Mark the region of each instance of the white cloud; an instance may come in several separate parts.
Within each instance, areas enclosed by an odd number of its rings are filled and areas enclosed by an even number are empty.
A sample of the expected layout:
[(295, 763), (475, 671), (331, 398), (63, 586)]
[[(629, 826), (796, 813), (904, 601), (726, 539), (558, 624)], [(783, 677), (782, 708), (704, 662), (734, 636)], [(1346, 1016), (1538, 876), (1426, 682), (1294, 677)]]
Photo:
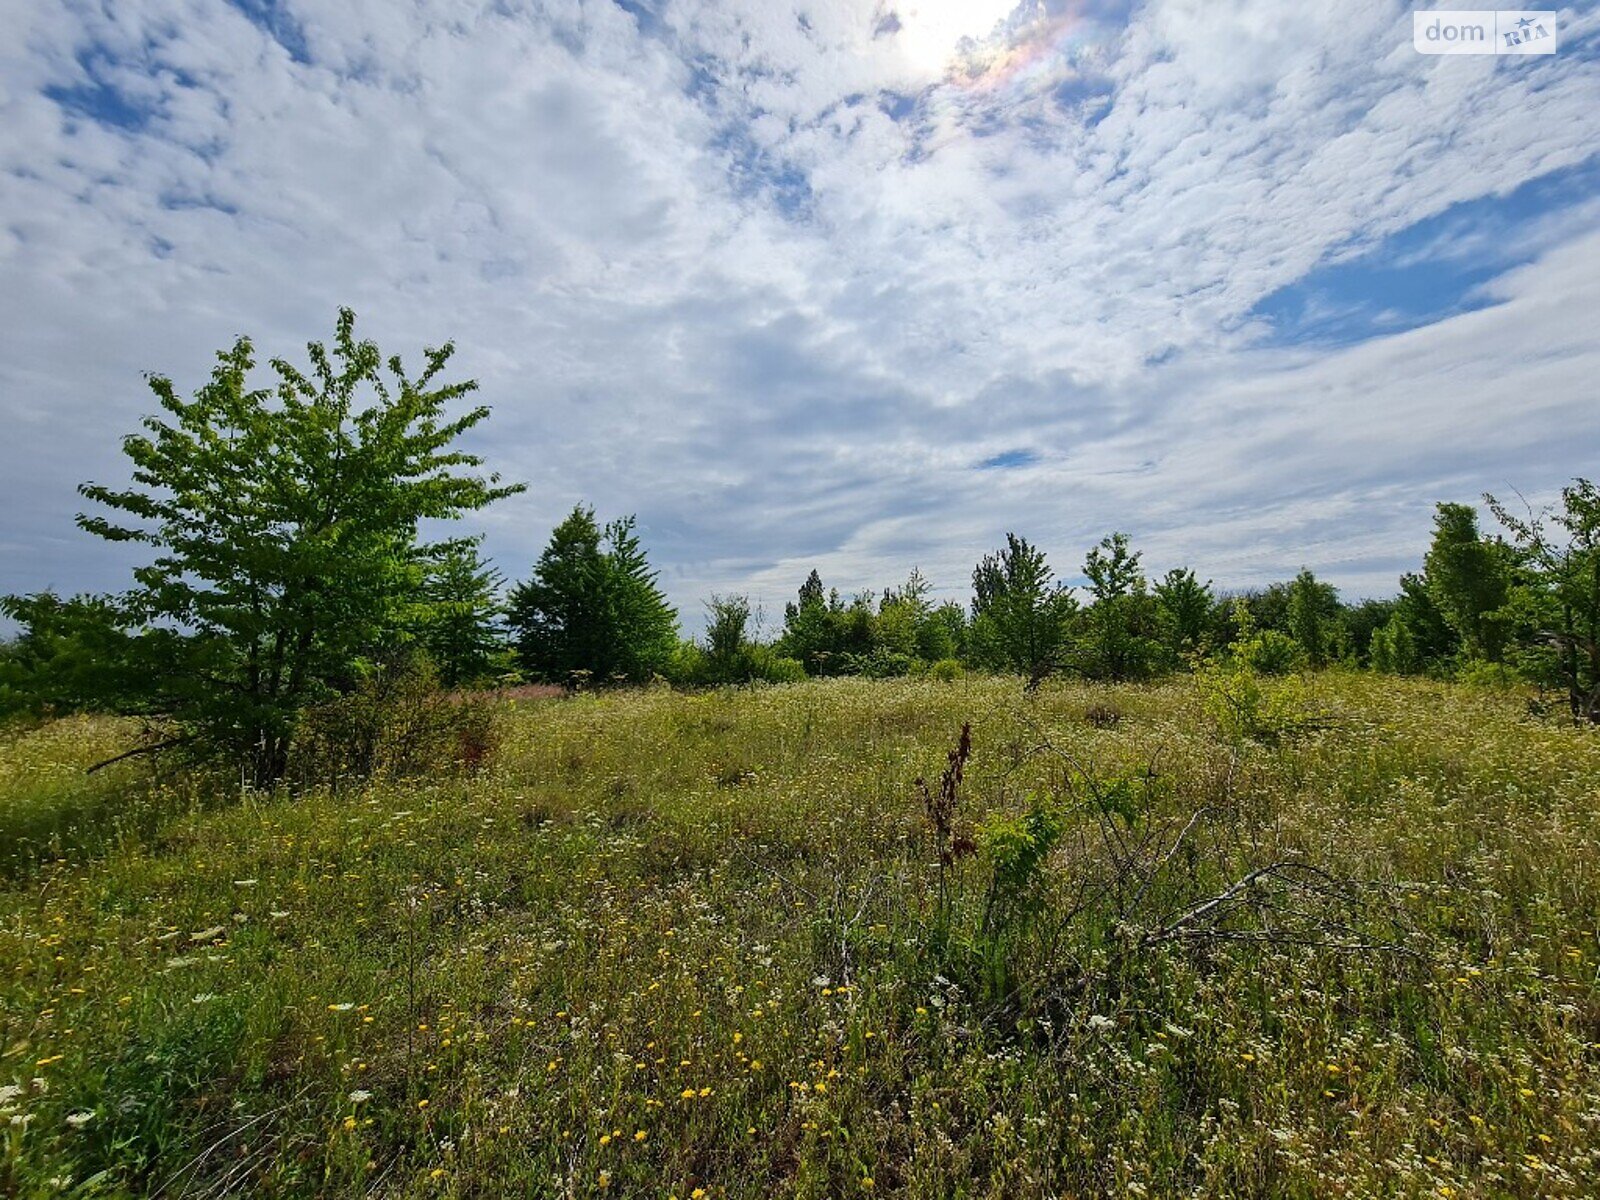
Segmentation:
[[(350, 302), (383, 346), (411, 350), (450, 335), (496, 411), (479, 446), (531, 492), (486, 517), (493, 548), (515, 575), (565, 508), (583, 498), (611, 513), (637, 510), (675, 596), (692, 616), (707, 591), (750, 587), (776, 605), (814, 563), (845, 587), (888, 582), (917, 562), (952, 590), (1006, 527), (1026, 530), (1072, 562), (1100, 531), (1128, 525), (1162, 563), (1186, 559), (1220, 580), (1246, 583), (1306, 562), (1374, 591), (1421, 541), (1437, 490), (1578, 469), (1573, 417), (1600, 342), (1581, 325), (1597, 252), (1572, 223), (1522, 235), (1537, 264), (1498, 281), (1502, 305), (1339, 352), (1261, 350), (1252, 310), (1263, 297), (1430, 215), (1585, 160), (1599, 124), (1588, 59), (1421, 58), (1410, 49), (1409, 10), (1383, 0), (1310, 8), (1263, 0), (1147, 2), (1124, 23), (1109, 8), (1019, 6), (1004, 34), (937, 76), (925, 46), (969, 29), (941, 25), (907, 53), (912, 5), (842, 0), (788, 3), (663, 0), (643, 19), (607, 0), (459, 5), (297, 0), (282, 43), (228, 4), (127, 0), (114, 5), (18, 6), (0, 59), (0, 412), (18, 434), (0, 446), (2, 588), (115, 586), (122, 562), (69, 529), (79, 479), (117, 476), (116, 441), (149, 406), (137, 375), (156, 368), (191, 386), (235, 332), (278, 354), (328, 331), (335, 306)], [(112, 88), (145, 117), (135, 130), (72, 115), (46, 88)], [(1035, 467), (974, 473), (972, 463), (1018, 446), (1040, 451)], [(1600, 18), (1567, 12), (1563, 36), (1573, 46)], [(1537, 397), (1506, 425), (1504, 396)]]

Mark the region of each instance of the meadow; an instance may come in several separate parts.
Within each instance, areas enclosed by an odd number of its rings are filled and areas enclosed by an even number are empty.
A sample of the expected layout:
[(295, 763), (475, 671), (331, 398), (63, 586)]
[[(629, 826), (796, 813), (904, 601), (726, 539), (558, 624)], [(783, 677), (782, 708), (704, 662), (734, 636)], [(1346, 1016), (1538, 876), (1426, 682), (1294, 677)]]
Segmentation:
[[(1600, 1186), (1600, 738), (1532, 715), (1518, 694), (1330, 670), (1280, 697), (1304, 719), (1242, 729), (1200, 679), (1111, 687), (1002, 679), (829, 680), (688, 694), (661, 689), (506, 702), (498, 751), (478, 770), (288, 795), (139, 759), (83, 774), (129, 737), (114, 720), (78, 717), (0, 734), (0, 1195), (861, 1197), (1228, 1196), (1585, 1196)], [(966, 724), (971, 755), (943, 782)]]

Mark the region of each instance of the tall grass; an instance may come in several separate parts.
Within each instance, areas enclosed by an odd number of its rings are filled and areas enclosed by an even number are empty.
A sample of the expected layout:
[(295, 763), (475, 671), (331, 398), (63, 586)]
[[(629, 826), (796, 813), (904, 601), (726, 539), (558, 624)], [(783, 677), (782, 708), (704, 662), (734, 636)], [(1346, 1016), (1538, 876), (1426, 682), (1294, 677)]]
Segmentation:
[[(32, 829), (28, 864), (0, 899), (0, 1194), (504, 1196), (1588, 1195), (1600, 1173), (1600, 873), (1600, 741), (1528, 719), (1511, 698), (1420, 683), (1327, 675), (1307, 683), (1308, 732), (1267, 743), (1217, 728), (1193, 682), (1111, 689), (999, 680), (833, 681), (692, 696), (650, 691), (521, 704), (484, 775), (174, 808), (147, 824), (122, 819), (116, 800), (161, 792), (138, 765), (85, 785), (74, 769), (116, 732), (83, 720), (8, 739), (0, 751), (0, 830)], [(1231, 846), (1250, 856), (1312, 863), (1371, 898), (1408, 953), (1352, 953), (1328, 942), (1230, 941), (1152, 947), (1055, 1010), (999, 1006), (928, 953), (941, 867), (914, 780), (936, 780), (966, 722), (974, 749), (961, 784), (962, 819), (992, 831), (984, 853), (952, 857), (950, 920), (981, 933), (994, 875), (984, 855), (1062, 788), (1061, 757), (1033, 752), (1044, 740), (1106, 779), (1159, 777), (1138, 826), (1223, 807)], [(1089, 865), (1073, 824), (1052, 832), (1027, 930), (1046, 930)]]

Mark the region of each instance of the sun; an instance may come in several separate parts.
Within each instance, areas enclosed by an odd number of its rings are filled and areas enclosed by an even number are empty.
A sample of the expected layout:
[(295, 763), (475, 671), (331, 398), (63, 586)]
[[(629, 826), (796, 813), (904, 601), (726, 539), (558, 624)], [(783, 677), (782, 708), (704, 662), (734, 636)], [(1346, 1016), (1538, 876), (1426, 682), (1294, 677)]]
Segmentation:
[(1013, 10), (1018, 0), (902, 0), (893, 8), (900, 27), (895, 35), (897, 47), (918, 70), (941, 75), (951, 62), (963, 38), (983, 38), (993, 31), (995, 25)]

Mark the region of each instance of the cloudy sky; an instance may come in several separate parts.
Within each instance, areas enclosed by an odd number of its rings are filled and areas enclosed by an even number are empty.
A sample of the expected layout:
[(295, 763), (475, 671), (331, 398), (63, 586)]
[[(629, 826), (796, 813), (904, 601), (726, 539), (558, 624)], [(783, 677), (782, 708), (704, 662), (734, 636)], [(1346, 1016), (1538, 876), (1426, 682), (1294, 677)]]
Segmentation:
[(1126, 529), (1154, 571), (1185, 562), (1227, 587), (1261, 583), (1310, 565), (1353, 596), (1387, 594), (1425, 546), (1432, 502), (1518, 488), (1535, 499), (1600, 465), (1600, 14), (1591, 3), (1561, 10), (1556, 55), (1423, 57), (1413, 50), (1411, 6), (1384, 0), (716, 0), (0, 0), (0, 498), (0, 591), (116, 589), (131, 560), (73, 528), (77, 482), (123, 480), (117, 440), (154, 406), (141, 374), (155, 370), (192, 389), (235, 334), (250, 333), (262, 354), (300, 356), (346, 303), (385, 351), (410, 355), (450, 337), (494, 412), (474, 446), (529, 492), (481, 516), (489, 550), (509, 576), (522, 577), (555, 522), (579, 500), (609, 517), (635, 511), (670, 594), (693, 626), (709, 592), (747, 591), (773, 614), (813, 565), (844, 591), (895, 582), (916, 564), (948, 595), (964, 596), (973, 561), (1014, 529), (1043, 545), (1067, 578), (1102, 533)]

